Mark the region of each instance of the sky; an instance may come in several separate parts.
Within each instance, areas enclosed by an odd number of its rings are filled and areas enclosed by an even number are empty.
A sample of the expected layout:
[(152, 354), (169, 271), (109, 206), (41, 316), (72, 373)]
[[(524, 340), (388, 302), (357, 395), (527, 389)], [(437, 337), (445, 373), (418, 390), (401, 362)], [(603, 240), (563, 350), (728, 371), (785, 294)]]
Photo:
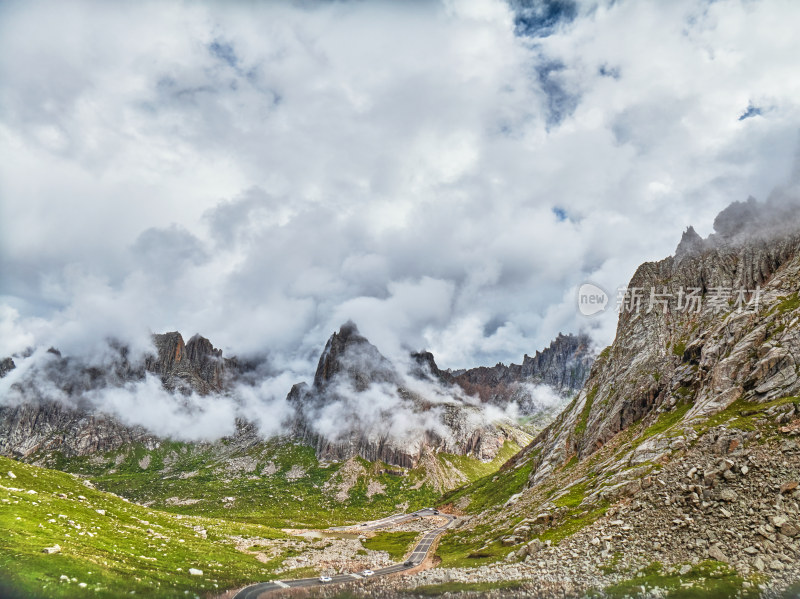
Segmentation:
[(145, 348), (151, 332), (201, 333), (229, 355), (267, 354), (287, 380), (310, 375), (328, 336), (349, 318), (388, 356), (428, 348), (442, 367), (456, 368), (515, 361), (548, 345), (558, 332), (590, 332), (600, 348), (611, 343), (617, 321), (612, 311), (588, 319), (577, 311), (576, 289), (586, 281), (612, 291), (626, 284), (639, 264), (671, 255), (687, 225), (707, 236), (717, 213), (732, 201), (764, 197), (789, 176), (800, 125), (800, 35), (800, 3), (790, 0), (509, 2), (490, 0), (390, 2), (6, 2), (0, 6), (0, 356), (51, 344), (67, 354), (92, 354), (111, 336)]

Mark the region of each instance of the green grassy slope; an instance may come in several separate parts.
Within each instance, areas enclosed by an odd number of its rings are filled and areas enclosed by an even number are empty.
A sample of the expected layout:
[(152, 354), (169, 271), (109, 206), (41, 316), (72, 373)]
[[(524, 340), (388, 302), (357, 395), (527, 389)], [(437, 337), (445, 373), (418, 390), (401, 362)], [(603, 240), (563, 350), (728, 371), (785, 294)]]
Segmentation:
[[(166, 442), (153, 450), (137, 446), (118, 452), (67, 460), (57, 454), (41, 457), (51, 467), (89, 477), (98, 487), (151, 507), (174, 513), (236, 520), (284, 528), (319, 528), (376, 518), (407, 509), (413, 510), (434, 503), (440, 494), (427, 479), (424, 467), (403, 471), (403, 477), (395, 474), (403, 469), (356, 459), (358, 474), (348, 487), (344, 498), (338, 497), (346, 470), (342, 463), (326, 464), (318, 461), (311, 447), (282, 441), (271, 441), (242, 450), (231, 450), (237, 469), (218, 447)], [(439, 463), (460, 473), (460, 479), (471, 481), (494, 471), (520, 448), (509, 442), (503, 447), (496, 460), (486, 463), (463, 456), (439, 455)]]
[(402, 560), (410, 551), (420, 536), (420, 533), (414, 532), (379, 532), (372, 537), (365, 540), (363, 544), (365, 548), (377, 551), (386, 551), (393, 560), (398, 561)]
[[(226, 589), (255, 580), (267, 579), (284, 559), (280, 554), (266, 564), (237, 550), (231, 537), (237, 536), (255, 539), (275, 539), (287, 537), (280, 531), (259, 525), (168, 514), (129, 503), (116, 496), (89, 488), (80, 479), (68, 474), (40, 468), (0, 457), (0, 580), (24, 597), (72, 597), (90, 591), (97, 597), (118, 597), (131, 591), (149, 597), (168, 597), (201, 595), (215, 589)], [(44, 554), (43, 549), (58, 544), (62, 550), (58, 553)], [(202, 575), (189, 574), (190, 567), (203, 571)]]
[[(440, 495), (426, 467), (406, 470), (356, 459), (346, 463), (319, 463), (312, 448), (283, 440), (242, 447), (164, 442), (152, 450), (139, 444), (117, 452), (72, 459), (53, 453), (32, 458), (58, 470), (48, 469), (0, 457), (0, 595), (14, 593), (26, 597), (75, 597), (90, 591), (96, 597), (115, 597), (132, 592), (149, 597), (200, 596), (275, 577), (284, 560), (302, 550), (303, 539), (287, 535), (278, 528), (319, 528), (377, 518), (434, 504)], [(486, 463), (461, 456), (437, 455), (435, 463), (461, 480), (473, 481), (490, 477), (503, 462), (520, 448), (509, 442), (494, 461)], [(393, 555), (405, 552), (417, 533), (388, 533), (368, 542), (389, 545)], [(61, 550), (50, 555), (42, 550), (59, 544)], [(202, 574), (190, 574), (189, 569), (202, 570)]]

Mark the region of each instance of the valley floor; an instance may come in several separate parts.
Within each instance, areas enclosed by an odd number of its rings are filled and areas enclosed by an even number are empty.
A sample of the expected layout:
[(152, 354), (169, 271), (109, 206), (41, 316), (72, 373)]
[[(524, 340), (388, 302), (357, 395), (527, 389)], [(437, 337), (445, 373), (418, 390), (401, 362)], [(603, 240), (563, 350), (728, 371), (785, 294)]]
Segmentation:
[(472, 568), (438, 568), (395, 579), (358, 585), (345, 592), (328, 590), (318, 594), (323, 597), (424, 597), (448, 593), (447, 597), (610, 597), (665, 597), (676, 598), (779, 597), (790, 599), (800, 598), (800, 532), (793, 526), (800, 515), (798, 481), (800, 477), (800, 446), (794, 439), (751, 439), (751, 443), (739, 443), (742, 435), (723, 429), (706, 434), (692, 449), (646, 478), (642, 491), (610, 508), (604, 516), (556, 544), (535, 540), (514, 546), (504, 562)]
[[(460, 597), (667, 597), (675, 599), (710, 597), (799, 597), (800, 584), (800, 446), (795, 435), (768, 435), (719, 426), (704, 431), (693, 443), (673, 456), (624, 471), (637, 485), (606, 503), (594, 521), (562, 521), (555, 529), (524, 524), (540, 520), (536, 503), (514, 499), (528, 478), (526, 469), (490, 475), (471, 489), (473, 502), (496, 501), (499, 515), (513, 520), (492, 522), (492, 509), (459, 515), (457, 526), (443, 538), (427, 570), (319, 589), (278, 591), (280, 596), (361, 597)], [(285, 580), (377, 568), (402, 560), (430, 525), (403, 521), (389, 530), (342, 530), (278, 529), (255, 523), (158, 511), (98, 490), (85, 478), (0, 457), (0, 578), (24, 597), (78, 597), (89, 591), (95, 597), (117, 597), (132, 590), (145, 597), (213, 596), (263, 580)], [(582, 504), (592, 460), (569, 467), (561, 476), (561, 506)], [(482, 545), (472, 545), (477, 534), (487, 529), (489, 535)], [(564, 534), (554, 534), (567, 524)]]

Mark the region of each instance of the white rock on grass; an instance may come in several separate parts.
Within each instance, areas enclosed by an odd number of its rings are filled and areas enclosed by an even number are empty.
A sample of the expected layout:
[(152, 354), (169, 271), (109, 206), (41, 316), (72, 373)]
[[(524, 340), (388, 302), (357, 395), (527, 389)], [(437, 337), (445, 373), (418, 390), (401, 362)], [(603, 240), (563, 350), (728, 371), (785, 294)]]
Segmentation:
[(85, 588), (87, 587), (87, 583), (83, 582), (82, 582), (77, 585), (81, 588)]
[(188, 571), (189, 574), (195, 576), (201, 576), (203, 575), (203, 571), (199, 569), (194, 568), (190, 568)]
[(12, 479), (16, 479), (16, 475), (11, 471), (8, 471), (7, 476)]
[(42, 550), (43, 553), (48, 554), (53, 554), (61, 552), (61, 547), (57, 544), (51, 547), (47, 547)]
[(101, 515), (106, 515), (106, 511), (103, 509), (96, 509), (96, 512)]

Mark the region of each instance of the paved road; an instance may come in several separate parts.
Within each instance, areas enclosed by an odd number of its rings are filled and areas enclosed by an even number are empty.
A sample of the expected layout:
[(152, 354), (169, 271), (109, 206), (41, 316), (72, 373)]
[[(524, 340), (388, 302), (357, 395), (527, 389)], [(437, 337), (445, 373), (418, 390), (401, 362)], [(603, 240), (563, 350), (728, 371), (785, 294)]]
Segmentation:
[[(318, 586), (349, 582), (364, 578), (358, 573), (350, 573), (332, 576), (330, 582), (322, 583), (319, 578), (310, 578), (282, 581), (274, 581), (254, 584), (243, 589), (235, 595), (233, 599), (256, 599), (263, 592), (285, 588)], [(426, 557), (431, 547), (438, 537), (442, 535), (456, 518), (447, 514), (438, 514), (449, 520), (446, 524), (425, 534), (415, 547), (405, 562), (374, 570), (374, 576), (382, 576), (409, 570), (419, 565)], [(370, 531), (388, 527), (417, 518), (435, 516), (434, 511), (426, 509), (410, 514), (398, 514), (380, 520), (368, 522), (363, 525), (352, 527), (337, 527), (330, 530), (345, 530)]]
[(410, 514), (397, 514), (378, 520), (365, 522), (361, 524), (347, 526), (333, 527), (327, 530), (334, 531), (350, 531), (357, 532), (372, 531), (393, 526), (423, 516), (433, 514), (427, 510), (421, 510)]

